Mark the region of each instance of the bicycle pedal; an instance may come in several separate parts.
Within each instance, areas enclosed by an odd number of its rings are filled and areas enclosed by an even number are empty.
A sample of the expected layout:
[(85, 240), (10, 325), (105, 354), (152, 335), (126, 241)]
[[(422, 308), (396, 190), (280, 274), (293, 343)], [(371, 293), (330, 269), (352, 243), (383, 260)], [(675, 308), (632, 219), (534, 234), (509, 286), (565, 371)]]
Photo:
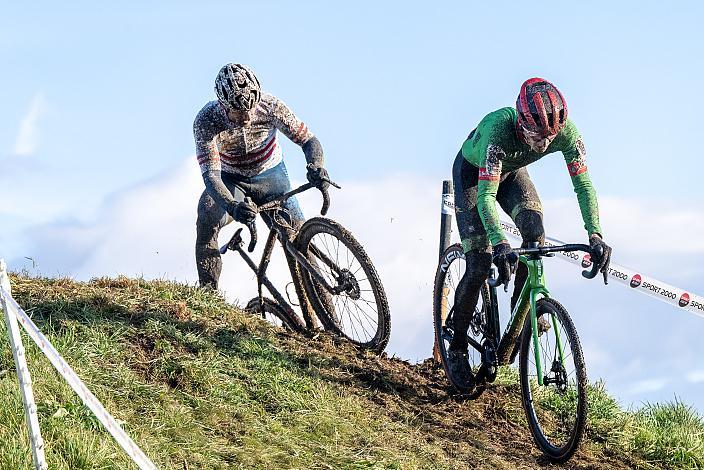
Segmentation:
[(486, 367), (494, 367), (498, 363), (497, 356), (496, 352), (494, 348), (489, 348), (485, 347), (482, 356), (482, 362), (488, 366)]

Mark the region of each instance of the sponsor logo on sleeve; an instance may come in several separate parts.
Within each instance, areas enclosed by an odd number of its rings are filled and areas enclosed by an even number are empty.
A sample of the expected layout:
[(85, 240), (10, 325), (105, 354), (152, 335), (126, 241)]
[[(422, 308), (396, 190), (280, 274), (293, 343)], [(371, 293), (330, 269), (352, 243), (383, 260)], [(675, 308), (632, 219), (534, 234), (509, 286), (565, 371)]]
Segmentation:
[(487, 148), (486, 160), (485, 167), (479, 169), (479, 180), (485, 180), (498, 181), (500, 178), (502, 165), (501, 160), (506, 153), (500, 147), (493, 145), (489, 145)]
[(682, 307), (686, 307), (690, 302), (690, 298), (689, 294), (685, 292), (685, 293), (682, 294), (679, 300), (679, 306)]
[(581, 264), (583, 268), (589, 268), (592, 264), (591, 257), (589, 254), (585, 254), (582, 260)]
[(587, 166), (583, 159), (579, 158), (567, 164), (568, 169), (570, 176), (574, 177), (587, 171)]
[(492, 181), (499, 181), (499, 175), (492, 175), (487, 168), (479, 168), (479, 172), (478, 177), (479, 180)]
[(642, 282), (641, 276), (638, 274), (636, 274), (631, 278), (630, 285), (632, 288), (636, 288), (640, 286)]
[(583, 141), (580, 136), (575, 143), (577, 153), (577, 157), (571, 162), (567, 164), (568, 169), (570, 176), (574, 177), (578, 175), (587, 171), (586, 158), (586, 152)]

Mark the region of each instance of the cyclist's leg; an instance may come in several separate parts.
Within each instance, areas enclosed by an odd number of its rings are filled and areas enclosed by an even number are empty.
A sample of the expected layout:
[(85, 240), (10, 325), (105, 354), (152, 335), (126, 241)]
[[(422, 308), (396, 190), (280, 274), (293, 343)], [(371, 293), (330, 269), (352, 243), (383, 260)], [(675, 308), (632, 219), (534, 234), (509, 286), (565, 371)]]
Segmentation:
[[(542, 206), (535, 187), (530, 179), (527, 169), (523, 167), (511, 173), (502, 183), (497, 194), (497, 200), (505, 212), (509, 214), (520, 231), (522, 239), (522, 247), (526, 247), (531, 242), (544, 243), (545, 237), (543, 222)], [(511, 301), (511, 310), (515, 306), (528, 274), (527, 267), (519, 262), (514, 280), (514, 290)]]
[(454, 316), (454, 335), (450, 345), (450, 350), (461, 351), (467, 351), (467, 331), (473, 315), (480, 293), (481, 288), (488, 276), (492, 258), (491, 247), (477, 208), (477, 194), (478, 168), (467, 162), (459, 152), (453, 166), (453, 182), (455, 197), (455, 209), (458, 228), (466, 258), (466, 270), (455, 291)]
[[(197, 211), (195, 256), (200, 286), (217, 289), (219, 279), (222, 269), (222, 262), (218, 244), (218, 236), (220, 229), (233, 220), (226, 212), (224, 208), (220, 207), (205, 189), (200, 198)], [(244, 200), (244, 192), (236, 185), (236, 180), (223, 174), (223, 181), (238, 202)]]
[[(282, 195), (291, 190), (290, 180), (284, 163), (283, 161), (273, 167), (268, 169), (257, 175), (247, 178), (243, 186), (247, 194), (251, 196), (256, 205), (261, 205), (274, 199)], [(301, 209), (295, 196), (288, 199), (284, 206), (288, 215), (286, 222), (297, 230), (305, 220)], [(271, 227), (271, 220), (267, 213), (262, 213), (262, 217), (268, 227)], [(295, 231), (289, 231), (290, 237), (295, 235)]]

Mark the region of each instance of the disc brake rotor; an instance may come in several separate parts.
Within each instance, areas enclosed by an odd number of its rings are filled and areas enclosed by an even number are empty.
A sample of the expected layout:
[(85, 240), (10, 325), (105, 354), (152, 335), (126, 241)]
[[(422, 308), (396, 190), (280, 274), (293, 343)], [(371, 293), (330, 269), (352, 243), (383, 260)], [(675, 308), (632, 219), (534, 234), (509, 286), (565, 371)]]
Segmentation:
[(340, 292), (345, 292), (348, 296), (354, 300), (360, 299), (361, 295), (361, 290), (358, 282), (356, 278), (352, 272), (347, 269), (342, 269), (339, 275), (336, 279), (338, 286), (336, 290)]

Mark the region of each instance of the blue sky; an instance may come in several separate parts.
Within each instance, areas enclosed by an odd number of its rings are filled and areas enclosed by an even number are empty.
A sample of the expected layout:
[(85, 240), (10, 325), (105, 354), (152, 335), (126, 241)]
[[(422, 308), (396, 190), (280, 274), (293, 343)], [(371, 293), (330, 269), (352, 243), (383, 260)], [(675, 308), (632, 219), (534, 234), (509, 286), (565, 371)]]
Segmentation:
[[(488, 111), (513, 104), (521, 81), (540, 75), (556, 83), (568, 100), (570, 115), (585, 138), (590, 172), (601, 201), (606, 239), (614, 246), (616, 261), (700, 294), (704, 258), (702, 190), (697, 139), (701, 136), (699, 108), (704, 51), (700, 31), (703, 8), (699, 2), (594, 2), (568, 6), (561, 2), (485, 2), (481, 4), (409, 2), (280, 2), (122, 2), (115, 4), (34, 2), (30, 10), (17, 4), (4, 5), (0, 23), (0, 59), (5, 66), (0, 85), (0, 254), (17, 270), (35, 261), (38, 272), (83, 278), (120, 272), (193, 281), (192, 236), (195, 201), (200, 190), (191, 128), (195, 114), (213, 95), (213, 80), (220, 66), (232, 60), (253, 66), (265, 88), (285, 100), (321, 139), (331, 175), (346, 184), (334, 198), (332, 216), (352, 228), (367, 245), (389, 287), (394, 325), (390, 352), (415, 360), (424, 358), (430, 329), (430, 288), (437, 240), (437, 192), (464, 137)], [(610, 389), (626, 404), (678, 396), (704, 410), (704, 366), (700, 366), (702, 320), (616, 287), (603, 288), (571, 277), (569, 268), (557, 268), (564, 299), (577, 299), (569, 305), (588, 350), (591, 378), (604, 377)], [(545, 204), (547, 232), (561, 239), (584, 237), (562, 157), (554, 154), (529, 168)], [(303, 157), (294, 145), (284, 142), (285, 159), (294, 180), (303, 178)], [(319, 202), (312, 196), (309, 214)], [(235, 288), (228, 295), (244, 298)], [(369, 219), (382, 221), (370, 228)]]

